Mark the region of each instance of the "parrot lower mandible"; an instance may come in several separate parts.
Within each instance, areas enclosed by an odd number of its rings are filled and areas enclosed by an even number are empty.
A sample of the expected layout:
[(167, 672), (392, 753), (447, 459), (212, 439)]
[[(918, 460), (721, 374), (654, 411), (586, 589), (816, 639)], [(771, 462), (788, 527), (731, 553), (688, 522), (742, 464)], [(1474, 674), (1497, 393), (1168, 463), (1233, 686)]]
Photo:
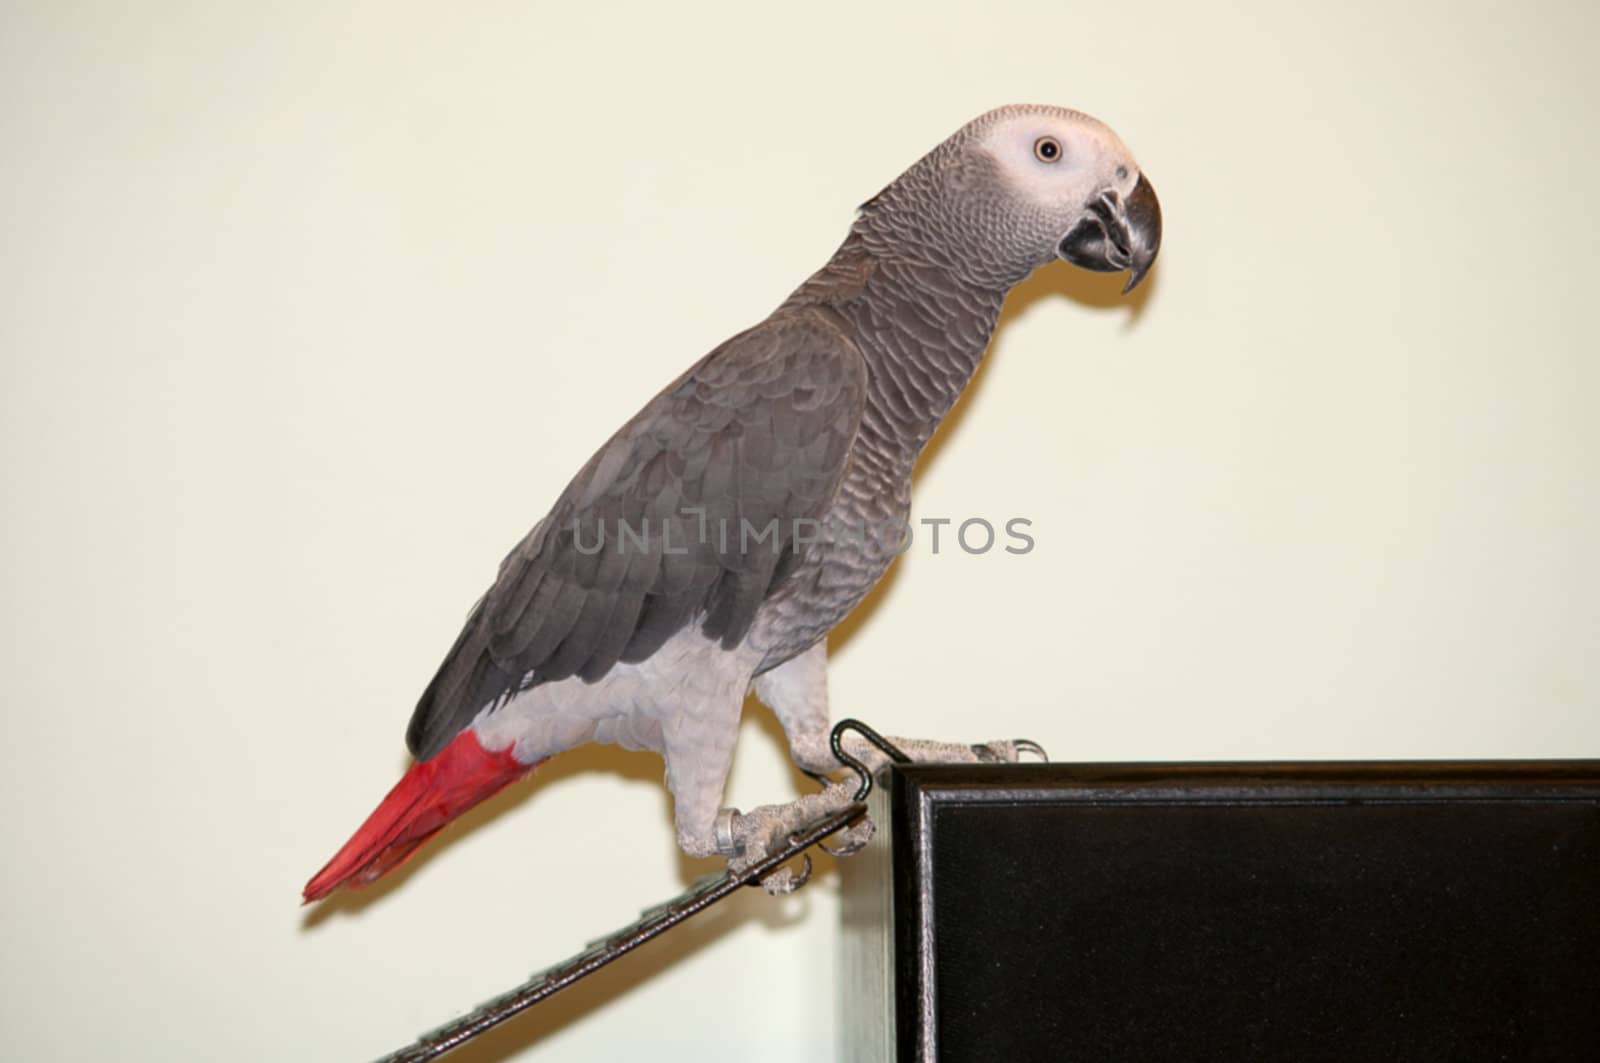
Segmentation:
[[(1007, 106), (969, 122), (862, 206), (838, 252), (763, 321), (717, 346), (653, 398), (584, 465), (545, 516), (510, 553), (422, 695), (406, 732), (414, 764), (355, 834), (303, 889), (309, 902), (348, 882), (369, 882), (395, 866), (447, 822), (557, 753), (591, 741), (662, 753), (682, 851), (755, 862), (788, 819), (722, 808), (743, 701), (751, 687), (782, 723), (795, 763), (818, 776), (840, 768), (829, 746), (825, 637), (885, 573), (901, 542), (883, 529), (909, 525), (912, 472), (924, 447), (978, 368), (1008, 290), (1055, 256), (1089, 270), (1129, 272), (1128, 291), (1150, 270), (1161, 240), (1160, 209), (1151, 185), (1115, 132), (1086, 114), (1050, 106)], [(914, 759), (1016, 759), (1012, 742), (977, 747), (894, 739)]]

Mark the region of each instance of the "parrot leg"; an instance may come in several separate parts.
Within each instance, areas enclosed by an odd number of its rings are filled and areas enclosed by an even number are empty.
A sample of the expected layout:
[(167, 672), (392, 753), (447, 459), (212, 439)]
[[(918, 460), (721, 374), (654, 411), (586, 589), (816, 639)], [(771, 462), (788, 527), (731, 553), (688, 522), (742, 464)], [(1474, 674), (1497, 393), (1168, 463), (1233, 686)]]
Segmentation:
[[(852, 776), (843, 781), (827, 780), (824, 789), (783, 804), (761, 806), (746, 813), (730, 808), (720, 809), (715, 820), (715, 851), (727, 858), (731, 868), (737, 872), (754, 865), (786, 845), (790, 836), (826, 816), (846, 807), (855, 801), (859, 782)], [(912, 759), (930, 762), (1014, 762), (1020, 750), (1032, 744), (1000, 741), (976, 745), (896, 739), (890, 740)], [(876, 832), (871, 820), (864, 817), (840, 834), (838, 846), (824, 849), (834, 856), (850, 856), (865, 846)], [(794, 892), (809, 875), (809, 865), (798, 876), (786, 866), (761, 879), (761, 885), (773, 896)], [(874, 773), (889, 761), (889, 756), (865, 740), (847, 741), (847, 750)], [(829, 749), (827, 767), (836, 769), (839, 765)], [(827, 731), (821, 735), (822, 748), (828, 748)], [(684, 844), (683, 829), (680, 825), (680, 844)]]
[[(809, 773), (822, 777), (842, 767), (832, 750), (826, 674), (826, 643), (821, 641), (803, 653), (754, 679), (756, 695), (772, 710), (784, 729), (794, 763)], [(845, 807), (854, 800), (858, 782), (852, 777), (842, 783), (824, 779), (825, 789), (785, 804), (762, 806), (747, 813), (722, 808), (717, 821), (717, 848), (735, 870), (753, 864), (784, 845), (789, 835), (824, 815)], [(890, 737), (888, 741), (913, 762), (962, 763), (1016, 762), (1022, 750), (1038, 748), (1027, 742), (997, 741), (976, 745)], [(890, 755), (852, 731), (843, 737), (843, 748), (874, 774), (889, 762)], [(863, 819), (841, 835), (839, 845), (829, 852), (846, 856), (861, 849), (875, 833), (871, 820)], [(786, 867), (762, 882), (770, 893), (790, 892), (795, 886)]]
[[(811, 774), (826, 775), (842, 766), (832, 753), (826, 670), (826, 645), (824, 641), (754, 679), (754, 688), (759, 698), (771, 709), (783, 727), (795, 764)], [(997, 741), (975, 745), (893, 737), (889, 740), (913, 763), (990, 763), (1018, 761), (1019, 745), (1016, 741)], [(888, 762), (889, 756), (858, 735), (848, 734), (844, 741), (844, 750), (863, 762), (874, 773)], [(1029, 748), (1032, 743), (1022, 743), (1020, 748)]]
[(789, 744), (792, 759), (803, 770), (814, 775), (826, 775), (842, 766), (833, 755), (829, 740), (830, 727), (826, 668), (827, 662), (826, 641), (820, 641), (806, 651), (755, 678), (753, 686), (757, 695), (772, 711), (782, 726)]
[[(826, 816), (843, 809), (855, 801), (859, 781), (853, 776), (841, 781), (827, 781), (824, 789), (783, 804), (761, 806), (745, 813), (729, 808), (720, 809), (715, 822), (716, 851), (727, 858), (730, 866), (736, 872), (755, 864), (787, 845), (790, 836)], [(910, 757), (928, 762), (1015, 762), (1021, 749), (1031, 748), (1031, 743), (1003, 741), (972, 745), (914, 740), (890, 740)], [(864, 847), (876, 832), (870, 819), (864, 818), (840, 834), (839, 845), (827, 851), (836, 856), (849, 856)], [(889, 761), (888, 755), (864, 740), (847, 741), (848, 751), (875, 773)], [(761, 884), (772, 895), (790, 893), (801, 885), (810, 868), (798, 878), (785, 866), (762, 880)]]
[(683, 712), (664, 738), (662, 752), (666, 767), (666, 783), (673, 796), (675, 822), (678, 844), (687, 855), (699, 857), (716, 855), (722, 851), (718, 837), (718, 824), (723, 792), (731, 767), (741, 701), (737, 699), (721, 699), (729, 702), (720, 713), (699, 714)]

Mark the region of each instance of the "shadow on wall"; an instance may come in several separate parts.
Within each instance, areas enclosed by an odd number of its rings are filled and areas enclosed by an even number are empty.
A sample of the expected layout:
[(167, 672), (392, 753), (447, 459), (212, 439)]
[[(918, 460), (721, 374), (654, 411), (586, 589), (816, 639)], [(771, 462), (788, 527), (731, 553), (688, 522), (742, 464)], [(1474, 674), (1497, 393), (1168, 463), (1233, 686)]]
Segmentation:
[[(758, 888), (743, 890), (625, 957), (578, 982), (512, 1020), (485, 1033), (447, 1056), (451, 1063), (499, 1063), (558, 1032), (624, 995), (737, 929), (754, 921), (776, 929), (805, 922), (811, 906), (804, 892), (816, 886), (814, 882), (789, 898), (771, 898)], [(452, 1015), (443, 1013), (438, 1020), (444, 1022)]]
[[(463, 1063), (496, 1063), (540, 1041), (662, 973), (751, 921), (776, 931), (805, 922), (810, 907), (808, 895), (834, 876), (833, 858), (814, 849), (812, 882), (793, 898), (773, 899), (758, 889), (746, 889), (450, 1054)], [(365, 889), (338, 892), (305, 914), (300, 932), (310, 932), (335, 915), (357, 915), (404, 885), (422, 862), (437, 858), (481, 824), (536, 796), (547, 787), (563, 785), (576, 777), (608, 773), (633, 781), (661, 784), (664, 766), (656, 754), (625, 751), (619, 747), (590, 745), (561, 754), (527, 780), (481, 803), (424, 846), (414, 859)], [(1123, 275), (1091, 273), (1057, 263), (1038, 271), (1010, 294), (998, 322), (997, 335), (1039, 301), (1063, 297), (1091, 309), (1127, 311), (1132, 328), (1159, 282), (1159, 265), (1134, 294), (1122, 296)], [(895, 566), (830, 636), (830, 652), (838, 652), (879, 609), (891, 591), (901, 566)], [(558, 955), (520, 958), (508, 965), (508, 971), (525, 972), (560, 962), (583, 948), (584, 941), (610, 932), (635, 917), (624, 911), (614, 925), (581, 929), (569, 949)], [(917, 463), (919, 475), (956, 433), (971, 404), (963, 396)], [(744, 716), (786, 751), (787, 743), (775, 718), (752, 697), (746, 703)], [(720, 859), (691, 859), (678, 851), (679, 875), (686, 889), (699, 877), (721, 869)], [(662, 784), (662, 844), (676, 844), (670, 796)], [(438, 1022), (443, 1023), (479, 1001), (442, 1001)], [(790, 792), (806, 792), (816, 785), (791, 764)], [(966, 393), (982, 385), (986, 369), (981, 365)], [(639, 908), (662, 901), (665, 897), (640, 897)], [(552, 876), (557, 886), (577, 879)], [(834, 717), (855, 713), (844, 706)]]

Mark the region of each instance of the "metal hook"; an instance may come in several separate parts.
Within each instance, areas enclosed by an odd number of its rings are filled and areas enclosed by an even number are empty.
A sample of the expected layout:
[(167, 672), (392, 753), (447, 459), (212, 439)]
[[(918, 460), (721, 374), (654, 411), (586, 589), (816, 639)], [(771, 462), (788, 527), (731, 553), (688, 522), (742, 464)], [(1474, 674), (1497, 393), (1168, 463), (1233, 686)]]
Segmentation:
[(835, 725), (830, 734), (830, 747), (835, 758), (855, 771), (861, 781), (853, 800), (857, 802), (864, 801), (871, 791), (873, 784), (872, 773), (863, 762), (846, 752), (843, 747), (844, 732), (853, 730), (896, 763), (910, 763), (910, 758), (885, 738), (869, 726), (855, 719), (844, 719)]

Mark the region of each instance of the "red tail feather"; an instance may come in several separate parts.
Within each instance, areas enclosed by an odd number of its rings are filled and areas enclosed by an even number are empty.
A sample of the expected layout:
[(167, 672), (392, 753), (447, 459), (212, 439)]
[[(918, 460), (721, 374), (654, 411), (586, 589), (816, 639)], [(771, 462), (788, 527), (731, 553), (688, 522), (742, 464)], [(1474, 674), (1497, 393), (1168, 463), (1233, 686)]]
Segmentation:
[(342, 884), (362, 885), (372, 882), (405, 861), (416, 848), (460, 814), (537, 767), (519, 762), (508, 749), (498, 752), (486, 751), (470, 728), (462, 732), (430, 760), (415, 762), (347, 843), (307, 884), (302, 894), (306, 903), (323, 898)]

